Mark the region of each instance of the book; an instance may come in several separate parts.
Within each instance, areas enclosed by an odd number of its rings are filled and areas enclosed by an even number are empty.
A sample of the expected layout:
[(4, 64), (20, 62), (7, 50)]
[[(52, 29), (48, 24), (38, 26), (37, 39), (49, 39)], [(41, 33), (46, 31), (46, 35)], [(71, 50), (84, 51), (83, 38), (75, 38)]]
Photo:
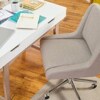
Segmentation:
[(22, 7), (26, 9), (33, 10), (37, 9), (45, 4), (44, 3), (44, 2), (37, 0), (23, 0), (22, 5)]
[[(17, 23), (18, 20), (20, 16), (20, 14), (25, 13), (29, 13), (33, 14), (33, 13), (27, 10), (22, 10), (24, 11), (20, 11), (16, 13), (8, 19), (10, 20), (8, 21), (11, 21), (15, 23)], [(45, 20), (47, 18), (44, 16), (40, 15), (39, 18), (38, 24)]]
[(19, 18), (16, 26), (17, 28), (28, 29), (37, 29), (38, 25), (39, 17), (39, 15), (26, 13), (22, 13)]
[(33, 13), (27, 10), (22, 10), (24, 11), (20, 11), (14, 14), (12, 14), (14, 15), (10, 17), (9, 20), (13, 22), (17, 23), (18, 20), (20, 16), (20, 14), (25, 13)]

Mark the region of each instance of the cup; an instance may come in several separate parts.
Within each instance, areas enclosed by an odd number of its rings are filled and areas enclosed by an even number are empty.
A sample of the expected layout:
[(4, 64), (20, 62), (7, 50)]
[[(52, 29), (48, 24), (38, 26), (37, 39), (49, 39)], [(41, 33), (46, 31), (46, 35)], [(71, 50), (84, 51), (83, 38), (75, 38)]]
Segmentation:
[(16, 12), (20, 10), (20, 3), (16, 1), (12, 1), (14, 2), (11, 2), (11, 6), (12, 12)]

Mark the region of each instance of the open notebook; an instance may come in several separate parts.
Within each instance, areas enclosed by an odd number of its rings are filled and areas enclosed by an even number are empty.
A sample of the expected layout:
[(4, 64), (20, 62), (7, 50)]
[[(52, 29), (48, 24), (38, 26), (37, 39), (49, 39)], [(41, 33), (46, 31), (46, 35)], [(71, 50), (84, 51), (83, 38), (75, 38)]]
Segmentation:
[(39, 15), (37, 15), (29, 13), (22, 13), (19, 18), (16, 26), (17, 28), (28, 29), (37, 29), (38, 25), (39, 17)]

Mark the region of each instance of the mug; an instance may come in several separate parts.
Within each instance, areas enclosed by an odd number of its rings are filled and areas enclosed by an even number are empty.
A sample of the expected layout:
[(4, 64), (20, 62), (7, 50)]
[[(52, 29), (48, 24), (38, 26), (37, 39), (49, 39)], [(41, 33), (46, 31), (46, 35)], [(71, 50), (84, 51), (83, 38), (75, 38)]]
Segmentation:
[(20, 3), (16, 1), (12, 1), (14, 2), (11, 2), (11, 6), (12, 12), (16, 12), (20, 10)]

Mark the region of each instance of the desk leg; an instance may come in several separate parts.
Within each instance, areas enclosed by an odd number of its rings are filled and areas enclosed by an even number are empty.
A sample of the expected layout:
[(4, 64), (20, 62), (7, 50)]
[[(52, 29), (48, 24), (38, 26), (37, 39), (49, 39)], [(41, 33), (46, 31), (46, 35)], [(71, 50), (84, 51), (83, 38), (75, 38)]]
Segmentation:
[(56, 25), (55, 26), (55, 27), (53, 31), (53, 34), (59, 34), (59, 24), (58, 24)]
[(3, 100), (11, 100), (10, 95), (10, 88), (9, 75), (9, 65), (7, 65), (3, 67), (3, 80), (4, 84), (3, 82), (4, 86), (4, 97), (5, 99)]
[(22, 60), (25, 61), (26, 60), (26, 56), (27, 50), (25, 50), (22, 54)]

